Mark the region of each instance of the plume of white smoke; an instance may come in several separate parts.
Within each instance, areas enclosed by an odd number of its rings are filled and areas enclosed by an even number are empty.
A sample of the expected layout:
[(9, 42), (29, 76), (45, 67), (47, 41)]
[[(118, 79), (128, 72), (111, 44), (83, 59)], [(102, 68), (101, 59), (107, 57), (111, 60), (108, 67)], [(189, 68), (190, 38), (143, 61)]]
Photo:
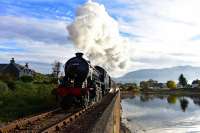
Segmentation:
[(121, 36), (119, 31), (118, 24), (112, 17), (110, 17), (106, 11), (104, 6), (97, 3), (96, 2), (88, 1), (86, 4), (78, 8), (76, 15), (76, 17), (73, 23), (67, 27), (70, 37), (78, 49), (79, 49), (85, 53), (88, 57), (95, 65), (99, 65), (104, 67), (107, 70), (112, 73), (125, 69), (127, 65), (129, 57), (126, 51), (127, 49), (127, 41)]

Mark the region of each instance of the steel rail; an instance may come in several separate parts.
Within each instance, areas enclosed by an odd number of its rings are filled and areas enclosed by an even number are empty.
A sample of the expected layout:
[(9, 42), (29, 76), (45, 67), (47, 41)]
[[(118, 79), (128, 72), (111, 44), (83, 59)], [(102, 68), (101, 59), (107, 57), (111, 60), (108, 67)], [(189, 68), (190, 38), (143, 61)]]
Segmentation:
[(68, 124), (69, 124), (74, 121), (81, 116), (88, 110), (93, 106), (90, 106), (90, 107), (83, 109), (67, 117), (63, 120), (62, 120), (59, 122), (53, 125), (52, 125), (44, 130), (40, 132), (43, 133), (53, 133), (60, 130), (62, 127)]
[(12, 130), (17, 129), (21, 129), (19, 128), (25, 125), (33, 122), (44, 118), (60, 110), (60, 108), (57, 109), (53, 110), (48, 112), (42, 113), (38, 115), (31, 117), (24, 118), (16, 120), (15, 121), (10, 123), (7, 125), (0, 128), (0, 133), (7, 133), (11, 131)]

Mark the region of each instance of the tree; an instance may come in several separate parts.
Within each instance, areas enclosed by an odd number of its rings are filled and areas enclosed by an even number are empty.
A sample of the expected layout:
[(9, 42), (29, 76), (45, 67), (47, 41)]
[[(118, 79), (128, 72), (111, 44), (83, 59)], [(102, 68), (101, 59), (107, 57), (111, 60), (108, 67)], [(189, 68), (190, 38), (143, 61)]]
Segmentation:
[(58, 81), (59, 77), (59, 73), (61, 72), (61, 62), (57, 61), (55, 61), (52, 68), (53, 73), (52, 71), (53, 80), (52, 78), (50, 82), (53, 83), (59, 83), (59, 79)]
[(187, 79), (185, 78), (183, 74), (182, 73), (179, 77), (179, 84), (183, 86), (184, 87), (186, 87), (187, 83)]
[(20, 77), (20, 80), (24, 82), (32, 82), (33, 81), (33, 77), (31, 76), (24, 76)]
[(146, 81), (141, 81), (140, 83), (140, 87), (143, 89), (148, 89), (148, 82)]
[(176, 85), (175, 81), (169, 80), (171, 81), (167, 81), (167, 87), (171, 89), (176, 89)]
[(61, 67), (61, 62), (57, 61), (55, 61), (53, 65), (52, 70), (53, 70), (52, 75), (57, 78), (59, 77), (59, 75)]

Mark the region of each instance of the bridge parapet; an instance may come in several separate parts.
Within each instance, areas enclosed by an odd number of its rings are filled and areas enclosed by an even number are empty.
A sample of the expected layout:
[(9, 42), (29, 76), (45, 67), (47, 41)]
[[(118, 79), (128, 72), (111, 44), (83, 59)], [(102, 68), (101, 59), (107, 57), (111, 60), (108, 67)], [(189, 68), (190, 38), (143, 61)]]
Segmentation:
[(97, 120), (97, 122), (94, 127), (92, 131), (92, 133), (120, 133), (120, 113), (121, 109), (120, 100), (120, 94), (119, 90), (116, 94), (116, 95), (111, 102), (104, 112), (102, 116)]

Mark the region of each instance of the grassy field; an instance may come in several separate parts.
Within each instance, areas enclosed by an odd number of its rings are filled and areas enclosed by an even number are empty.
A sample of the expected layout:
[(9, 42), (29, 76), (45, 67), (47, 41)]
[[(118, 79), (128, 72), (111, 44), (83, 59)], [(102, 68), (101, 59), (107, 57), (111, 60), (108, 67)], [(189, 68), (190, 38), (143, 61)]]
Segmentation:
[(14, 81), (10, 83), (7, 83), (0, 81), (0, 122), (5, 122), (10, 121), (29, 115), (33, 114), (50, 109), (51, 108), (55, 107), (56, 103), (55, 97), (51, 94), (52, 89), (57, 86), (54, 85), (54, 84), (26, 82), (20, 81)]

